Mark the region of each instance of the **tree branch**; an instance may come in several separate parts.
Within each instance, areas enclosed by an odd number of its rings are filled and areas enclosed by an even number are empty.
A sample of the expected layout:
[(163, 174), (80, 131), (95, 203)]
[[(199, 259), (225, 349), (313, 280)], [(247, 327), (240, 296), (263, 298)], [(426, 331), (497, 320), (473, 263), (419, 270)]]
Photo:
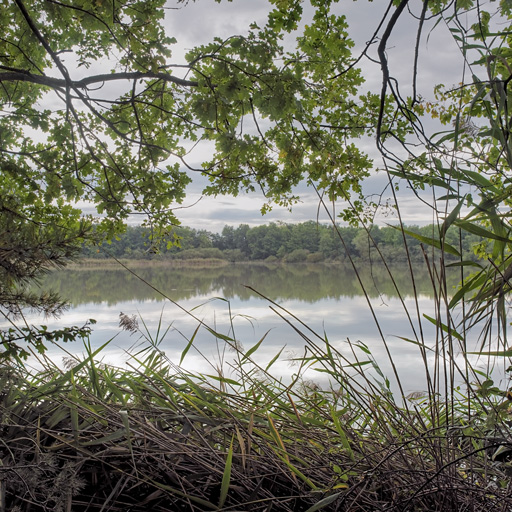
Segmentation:
[(76, 81), (72, 80), (68, 82), (67, 80), (41, 75), (37, 75), (24, 70), (9, 70), (0, 73), (0, 83), (6, 81), (23, 81), (41, 85), (56, 89), (64, 88), (69, 85), (71, 88), (84, 89), (91, 85), (98, 84), (103, 84), (107, 82), (126, 80), (151, 79), (155, 79), (173, 83), (187, 87), (198, 87), (198, 82), (179, 78), (167, 73), (141, 72), (126, 72), (95, 75), (84, 78)]
[(390, 78), (387, 58), (385, 52), (387, 43), (394, 27), (404, 9), (408, 3), (408, 0), (402, 0), (391, 17), (391, 18), (385, 30), (378, 47), (378, 54), (381, 65), (383, 78), (382, 82), (381, 99), (377, 127), (377, 144), (380, 150), (382, 149), (381, 138), (382, 134), (381, 131), (384, 114), (385, 102), (389, 78)]

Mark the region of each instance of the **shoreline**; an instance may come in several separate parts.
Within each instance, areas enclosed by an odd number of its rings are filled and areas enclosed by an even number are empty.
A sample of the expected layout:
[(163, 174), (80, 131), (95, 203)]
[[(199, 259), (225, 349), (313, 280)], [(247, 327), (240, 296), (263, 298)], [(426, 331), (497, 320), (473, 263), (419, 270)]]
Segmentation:
[(61, 270), (75, 270), (109, 268), (120, 268), (124, 265), (129, 268), (214, 268), (230, 266), (263, 266), (272, 267), (286, 265), (290, 265), (294, 266), (299, 265), (313, 265), (344, 266), (347, 262), (339, 261), (301, 262), (289, 262), (278, 260), (269, 261), (263, 260), (237, 261), (230, 261), (222, 259), (210, 258), (176, 259), (156, 260), (134, 259), (120, 258), (118, 261), (110, 258), (106, 259), (81, 259), (69, 263)]

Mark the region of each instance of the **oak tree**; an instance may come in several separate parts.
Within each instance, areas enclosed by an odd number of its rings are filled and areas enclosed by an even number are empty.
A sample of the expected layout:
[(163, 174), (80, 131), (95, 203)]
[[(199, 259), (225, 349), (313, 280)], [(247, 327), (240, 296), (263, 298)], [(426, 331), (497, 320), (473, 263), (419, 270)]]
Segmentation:
[[(66, 262), (85, 238), (116, 236), (129, 216), (139, 216), (157, 236), (172, 236), (172, 227), (179, 223), (179, 209), (186, 196), (186, 187), (198, 172), (209, 178), (204, 194), (233, 194), (259, 189), (270, 199), (263, 212), (274, 202), (288, 206), (298, 199), (293, 188), (305, 179), (323, 198), (351, 200), (343, 216), (349, 220), (365, 212), (360, 181), (369, 174), (373, 162), (358, 148), (357, 139), (363, 136), (375, 137), (391, 179), (406, 180), (414, 189), (430, 186), (443, 188), (456, 209), (442, 221), (436, 246), (458, 253), (442, 239), (452, 223), (476, 233), (481, 228), (494, 242), (492, 253), (499, 271), (505, 275), (509, 236), (508, 217), (498, 210), (509, 203), (509, 125), (510, 35), (499, 23), (510, 23), (510, 2), (491, 3), (492, 11), (483, 9), (480, 2), (423, 1), (417, 14), (409, 0), (390, 1), (362, 55), (354, 55), (343, 8), (334, 0), (269, 0), (268, 19), (260, 26), (254, 23), (241, 33), (192, 48), (183, 62), (175, 62), (172, 51), (178, 41), (165, 30), (165, 17), (174, 7), (187, 8), (187, 1), (179, 1), (169, 9), (163, 0), (8, 0), (0, 8), (0, 269), (2, 276), (0, 303), (4, 306), (32, 306), (56, 312), (59, 302), (15, 290), (49, 266)], [(418, 46), (426, 20), (446, 25), (460, 45), (463, 63), (470, 53), (479, 53), (470, 73), (473, 81), (444, 95), (450, 106), (431, 105), (420, 95), (415, 73), (421, 64), (419, 46), (411, 65), (411, 95), (405, 95), (388, 62), (388, 45), (400, 19), (410, 13), (415, 24)], [(380, 90), (363, 92), (364, 77), (358, 67), (372, 49), (382, 80)], [(454, 125), (438, 138), (429, 134), (423, 121), (433, 114)], [(94, 204), (99, 221), (82, 217), (79, 205)], [(454, 181), (476, 187), (478, 200), (453, 186)], [(459, 214), (463, 206), (473, 207), (472, 216), (463, 219)], [(467, 26), (461, 25), (462, 13), (475, 20)], [(461, 149), (468, 152), (467, 167), (459, 157)], [(195, 149), (205, 149), (199, 166)]]
[[(358, 179), (370, 169), (370, 161), (352, 141), (373, 129), (373, 97), (356, 97), (363, 78), (353, 64), (345, 18), (331, 13), (331, 1), (313, 2), (314, 16), (290, 52), (282, 47), (283, 36), (298, 27), (303, 9), (298, 1), (271, 2), (267, 23), (261, 27), (254, 24), (243, 33), (193, 48), (182, 63), (173, 61), (172, 51), (177, 39), (165, 31), (164, 20), (167, 10), (163, 0), (46, 0), (14, 0), (3, 3), (0, 12), (0, 259), (0, 304), (12, 312), (28, 306), (53, 314), (63, 307), (56, 296), (30, 293), (22, 287), (52, 266), (65, 264), (85, 239), (116, 236), (130, 216), (139, 216), (157, 236), (172, 236), (172, 228), (179, 223), (177, 212), (186, 195), (186, 187), (196, 172), (209, 176), (205, 194), (234, 194), (259, 188), (272, 200), (289, 205), (296, 199), (292, 188), (306, 177), (333, 197), (341, 193), (360, 192)], [(203, 145), (213, 149), (199, 166), (194, 164), (191, 149)], [(84, 217), (79, 206), (93, 204), (98, 218)], [(186, 2), (178, 2), (174, 7), (186, 7)]]

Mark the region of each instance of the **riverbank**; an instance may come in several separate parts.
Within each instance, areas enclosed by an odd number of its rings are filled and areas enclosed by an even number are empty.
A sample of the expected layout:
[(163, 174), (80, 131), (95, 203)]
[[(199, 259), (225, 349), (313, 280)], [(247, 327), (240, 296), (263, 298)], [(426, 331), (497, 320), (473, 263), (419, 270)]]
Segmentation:
[[(502, 456), (507, 445), (486, 433), (487, 411), (493, 411), (493, 421), (507, 414), (502, 399), (491, 391), (475, 399), (462, 395), (446, 404), (436, 395), (418, 394), (408, 397), (406, 404), (392, 398), (383, 382), (367, 380), (363, 363), (376, 363), (355, 344), (352, 348), (362, 354), (358, 368), (359, 382), (346, 372), (342, 355), (334, 347), (309, 339), (309, 355), (302, 364), (316, 366), (331, 377), (333, 383), (327, 390), (302, 379), (300, 370), (291, 386), (271, 376), (272, 360), (263, 368), (252, 359), (258, 345), (244, 352), (230, 338), (223, 338), (239, 356), (229, 375), (222, 372), (208, 376), (180, 371), (163, 353), (150, 347), (134, 355), (130, 369), (121, 370), (101, 363), (101, 349), (89, 354), (82, 360), (70, 356), (63, 371), (44, 358), (42, 371), (34, 373), (29, 368), (2, 366), (0, 376), (5, 392), (1, 394), (3, 459), (2, 510), (97, 510), (170, 511), (234, 510), (287, 512), (405, 510), (510, 510), (512, 506), (508, 465)], [(468, 424), (468, 406), (472, 417)]]
[(213, 258), (167, 259), (152, 259), (106, 258), (102, 259), (88, 258), (84, 258), (79, 260), (71, 262), (64, 268), (71, 270), (86, 270), (116, 268), (124, 266), (131, 269), (168, 268), (212, 268), (232, 266), (264, 266), (268, 267), (296, 265), (300, 266), (313, 265), (322, 265), (338, 267), (345, 267), (350, 266), (348, 262), (338, 260), (311, 262), (312, 261), (293, 262), (283, 261), (276, 258), (261, 260), (230, 261), (225, 259)]
[(202, 268), (223, 267), (232, 264), (226, 260), (213, 258), (205, 259), (201, 258), (193, 259), (163, 259), (159, 260), (155, 259), (134, 259), (122, 258), (118, 259), (110, 258), (101, 259), (85, 258), (70, 263), (65, 267), (71, 270), (89, 270), (98, 269), (117, 268), (125, 266), (131, 269), (152, 268)]

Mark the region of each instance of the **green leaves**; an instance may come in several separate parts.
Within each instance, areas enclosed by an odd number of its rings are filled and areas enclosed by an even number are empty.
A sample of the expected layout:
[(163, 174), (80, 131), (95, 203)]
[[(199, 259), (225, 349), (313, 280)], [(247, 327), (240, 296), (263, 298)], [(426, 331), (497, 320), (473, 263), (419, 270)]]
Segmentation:
[(427, 245), (432, 246), (436, 248), (444, 251), (455, 256), (461, 257), (459, 251), (454, 247), (446, 243), (444, 243), (442, 239), (427, 237), (407, 229), (403, 229), (395, 226), (390, 226), (397, 229)]
[[(277, 0), (270, 2), (268, 23), (261, 28), (255, 23), (239, 34), (191, 49), (184, 64), (174, 66), (181, 74), (177, 77), (167, 62), (176, 39), (165, 34), (163, 0), (110, 2), (39, 3), (30, 1), (11, 5), (3, 14), (7, 21), (0, 45), (0, 62), (10, 69), (0, 71), (0, 106), (10, 114), (0, 120), (0, 164), (12, 155), (30, 178), (28, 182), (18, 173), (11, 177), (21, 189), (32, 182), (31, 198), (46, 204), (63, 199), (72, 202), (90, 201), (102, 217), (99, 232), (112, 236), (131, 213), (144, 214), (156, 232), (179, 222), (173, 211), (183, 200), (190, 175), (185, 168), (203, 171), (210, 178), (205, 194), (235, 194), (261, 187), (269, 200), (288, 206), (297, 200), (292, 189), (307, 177), (333, 199), (354, 193), (360, 201), (360, 180), (367, 175), (372, 163), (353, 143), (354, 138), (371, 133), (378, 106), (375, 96), (356, 97), (363, 78), (352, 63), (346, 19), (331, 9), (331, 1), (310, 1), (315, 15), (298, 38), (296, 48), (286, 52), (280, 44), (283, 34), (299, 27), (303, 12), (301, 1)], [(186, 161), (190, 144), (213, 142), (214, 149), (200, 166)], [(52, 108), (42, 109), (34, 102), (53, 98)], [(87, 72), (100, 64), (106, 68), (103, 74)], [(27, 125), (36, 130), (23, 137)]]
[(218, 509), (221, 510), (225, 503), (228, 493), (231, 479), (231, 475), (233, 454), (233, 437), (227, 454), (226, 463), (222, 479), (219, 501), (218, 505)]
[[(91, 324), (97, 323), (92, 318), (84, 326), (78, 327), (75, 326), (49, 331), (47, 327), (43, 325), (39, 327), (34, 326), (28, 327), (12, 327), (6, 330), (0, 331), (0, 344), (3, 346), (4, 350), (0, 352), (0, 361), (20, 358), (26, 360), (30, 354), (25, 347), (17, 344), (20, 342), (27, 344), (39, 354), (44, 354), (49, 343), (63, 342), (65, 343), (73, 341), (88, 339), (91, 332)], [(50, 299), (46, 298), (47, 302)]]

